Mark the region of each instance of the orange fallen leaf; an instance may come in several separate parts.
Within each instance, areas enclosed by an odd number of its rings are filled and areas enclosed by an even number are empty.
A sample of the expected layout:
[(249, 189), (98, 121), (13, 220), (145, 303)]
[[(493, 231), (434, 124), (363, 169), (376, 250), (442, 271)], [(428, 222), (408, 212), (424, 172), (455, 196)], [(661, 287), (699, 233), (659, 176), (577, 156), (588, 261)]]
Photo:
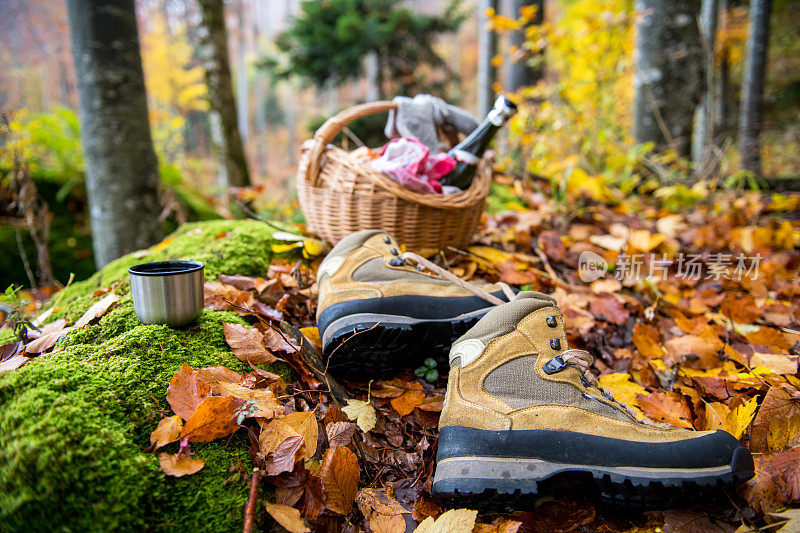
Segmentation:
[(158, 457), (160, 466), (163, 472), (169, 476), (180, 477), (193, 474), (202, 469), (205, 461), (187, 456), (185, 453), (180, 453), (172, 454), (161, 453)]
[(300, 329), (300, 331), (317, 349), (320, 353), (322, 350), (322, 344), (318, 328), (316, 327), (305, 327)]
[(790, 356), (786, 354), (763, 353), (757, 352), (750, 357), (750, 364), (752, 368), (763, 366), (769, 369), (776, 374), (782, 374), (793, 375), (797, 373), (798, 369), (798, 360), (796, 356)]
[(175, 413), (185, 420), (189, 419), (199, 404), (207, 397), (211, 395), (211, 389), (207, 384), (197, 378), (197, 371), (193, 369), (184, 363), (181, 368), (173, 377), (168, 387), (166, 397), (168, 402)]
[(693, 428), (692, 421), (691, 408), (688, 401), (680, 394), (673, 392), (657, 391), (649, 395), (637, 395), (638, 405), (647, 417), (654, 421), (659, 422), (668, 423), (676, 427)]
[(590, 297), (590, 312), (597, 318), (603, 319), (614, 324), (620, 325), (625, 324), (630, 316), (630, 312), (625, 308), (615, 296), (611, 295), (596, 297)]
[(298, 351), (299, 347), (295, 339), (291, 338), (272, 328), (268, 328), (262, 331), (264, 344), (269, 350), (286, 354), (291, 354)]
[(237, 413), (244, 403), (243, 400), (232, 397), (218, 397), (210, 396), (203, 399), (189, 418), (180, 434), (180, 438), (187, 438), (191, 442), (207, 442), (230, 434), (236, 431), (239, 426), (236, 419)]
[(345, 516), (350, 513), (355, 498), (360, 476), (360, 469), (356, 455), (346, 447), (329, 448), (324, 454), (321, 470), (321, 476), (327, 509)]
[(311, 459), (316, 454), (319, 431), (318, 424), (314, 411), (301, 412), (301, 411), (288, 414), (280, 420), (293, 429), (303, 437), (305, 454), (304, 455), (305, 460)]
[(636, 323), (633, 329), (632, 341), (641, 355), (648, 359), (658, 359), (662, 357), (665, 352), (659, 343), (660, 336), (658, 331), (654, 326), (643, 323)]
[(366, 488), (360, 490), (356, 497), (356, 504), (361, 512), (370, 524), (370, 529), (376, 533), (380, 532), (385, 533), (403, 533), (406, 529), (405, 520), (402, 515), (410, 512), (392, 497), (388, 495), (384, 489), (376, 489)]
[(279, 402), (272, 391), (267, 389), (252, 389), (234, 383), (226, 382), (218, 382), (218, 387), (221, 395), (234, 397), (247, 402), (251, 402), (258, 410), (250, 416), (270, 419), (283, 414), (284, 410), (283, 405)]
[(267, 512), (282, 526), (291, 533), (306, 533), (310, 531), (303, 520), (299, 510), (289, 506), (281, 504), (274, 504), (269, 502), (265, 504)]
[(303, 437), (280, 419), (276, 419), (269, 422), (261, 431), (259, 438), (260, 451), (265, 457), (267, 474), (272, 476), (293, 470), (304, 442)]
[(197, 378), (208, 385), (214, 395), (220, 395), (219, 383), (222, 382), (240, 384), (244, 378), (243, 374), (234, 371), (224, 366), (216, 366), (212, 367), (205, 367), (197, 369)]
[(116, 304), (121, 298), (121, 297), (113, 293), (110, 293), (91, 306), (77, 321), (74, 326), (77, 328), (82, 328), (90, 323), (94, 320), (101, 317), (107, 313), (110, 308)]
[[(753, 423), (751, 434), (751, 449), (755, 452), (766, 452), (771, 448), (768, 441), (770, 425), (774, 419), (788, 420), (800, 414), (800, 390), (786, 384), (771, 387), (764, 398)], [(778, 436), (773, 437), (773, 449), (781, 448), (790, 440), (787, 433), (787, 442), (781, 442)]]
[(744, 336), (753, 344), (757, 346), (771, 347), (775, 347), (781, 350), (789, 350), (791, 347), (791, 343), (785, 335), (775, 328), (763, 327), (758, 330)]
[(414, 408), (421, 404), (425, 397), (422, 385), (418, 383), (414, 382), (408, 385), (408, 388), (415, 390), (408, 390), (398, 397), (394, 398), (390, 401), (391, 406), (397, 411), (400, 416), (404, 416), (412, 412)]
[(183, 426), (183, 422), (180, 416), (176, 415), (165, 418), (160, 421), (156, 429), (150, 434), (150, 443), (157, 449), (177, 440), (178, 440)]
[(236, 357), (242, 361), (254, 364), (268, 364), (281, 360), (266, 349), (263, 335), (257, 328), (248, 328), (239, 324), (223, 323), (224, 334), (227, 342)]
[(755, 457), (756, 476), (747, 482), (742, 491), (745, 498), (751, 506), (758, 512), (770, 512), (800, 502), (800, 446), (781, 453)]

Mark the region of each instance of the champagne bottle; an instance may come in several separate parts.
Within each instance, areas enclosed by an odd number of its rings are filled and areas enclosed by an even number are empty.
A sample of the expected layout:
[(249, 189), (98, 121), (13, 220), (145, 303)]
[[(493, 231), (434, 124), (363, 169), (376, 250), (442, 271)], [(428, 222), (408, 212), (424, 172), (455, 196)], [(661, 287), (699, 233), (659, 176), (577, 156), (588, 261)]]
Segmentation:
[(477, 169), (477, 165), (495, 134), (517, 110), (517, 106), (507, 97), (500, 95), (496, 100), (493, 108), (479, 126), (462, 141), (450, 150), (447, 153), (456, 160), (456, 165), (452, 171), (443, 177), (441, 181), (441, 185), (455, 186), (465, 191), (470, 185)]

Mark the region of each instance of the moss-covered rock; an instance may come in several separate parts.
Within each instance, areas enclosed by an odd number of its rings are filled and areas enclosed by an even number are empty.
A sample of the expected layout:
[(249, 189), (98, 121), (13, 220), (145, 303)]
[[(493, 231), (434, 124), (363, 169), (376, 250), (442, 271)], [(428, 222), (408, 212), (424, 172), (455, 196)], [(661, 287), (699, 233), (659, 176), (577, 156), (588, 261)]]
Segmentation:
[[(213, 280), (219, 273), (265, 274), (271, 255), (269, 228), (257, 222), (217, 221), (185, 225), (144, 258), (124, 257), (114, 262), (88, 280), (69, 287), (59, 301), (54, 315), (74, 320), (97, 299), (90, 296), (94, 290), (122, 280), (115, 290), (124, 298), (96, 324), (66, 335), (52, 352), (15, 371), (0, 375), (0, 531), (93, 531), (146, 530), (241, 531), (242, 513), (249, 487), (237, 472), (248, 472), (251, 466), (248, 439), (240, 432), (227, 439), (191, 446), (206, 465), (198, 474), (180, 478), (166, 477), (160, 470), (156, 454), (144, 452), (149, 445), (149, 435), (163, 416), (172, 414), (165, 395), (170, 379), (183, 363), (194, 367), (223, 365), (241, 372), (250, 368), (232, 355), (224, 339), (222, 322), (244, 323), (236, 314), (205, 310), (196, 324), (179, 329), (141, 324), (135, 316), (126, 278), (128, 266), (142, 261), (172, 259), (197, 259), (206, 262), (206, 277)], [(174, 454), (178, 444), (171, 444), (163, 450)], [(272, 368), (285, 374), (286, 368)]]

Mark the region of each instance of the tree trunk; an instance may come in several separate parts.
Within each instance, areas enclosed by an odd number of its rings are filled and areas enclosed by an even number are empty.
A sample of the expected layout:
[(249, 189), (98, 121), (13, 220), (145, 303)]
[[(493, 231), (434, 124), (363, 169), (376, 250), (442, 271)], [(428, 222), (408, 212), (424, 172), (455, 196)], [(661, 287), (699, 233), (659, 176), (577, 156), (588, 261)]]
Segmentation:
[(709, 159), (711, 147), (714, 139), (714, 120), (713, 113), (715, 109), (715, 39), (717, 28), (717, 19), (718, 9), (717, 0), (702, 0), (700, 22), (700, 26), (705, 64), (705, 89), (699, 105), (696, 111), (695, 128), (692, 140), (692, 158), (696, 165), (696, 170), (702, 168)]
[[(505, 90), (513, 92), (523, 87), (535, 85), (543, 76), (543, 69), (541, 65), (531, 66), (527, 62), (524, 51), (525, 37), (525, 27), (510, 32), (509, 47), (516, 47), (516, 57), (508, 56), (506, 63)], [(510, 8), (510, 17), (519, 19), (521, 7), (536, 6), (538, 10), (530, 25), (541, 25), (544, 19), (544, 0), (509, 0)]]
[(73, 55), (78, 85), (82, 140), (85, 157), (86, 181), (95, 262), (98, 268), (127, 253), (150, 246), (161, 239), (158, 164), (153, 148), (148, 119), (147, 103), (133, 0), (106, 0), (102, 3), (91, 0), (68, 0), (67, 5)]
[(767, 58), (771, 9), (771, 0), (752, 0), (750, 5), (749, 24), (742, 87), (739, 122), (739, 141), (741, 153), (741, 167), (758, 175), (761, 174), (760, 138), (762, 130), (762, 106)]
[(486, 13), (489, 8), (497, 12), (498, 0), (478, 0), (478, 22), (479, 26), (478, 33), (478, 71), (477, 75), (478, 93), (477, 112), (479, 117), (485, 116), (493, 106), (494, 94), (494, 84), (496, 80), (496, 68), (492, 64), (492, 60), (497, 52), (497, 34), (488, 27), (489, 22)]
[[(728, 49), (727, 44), (723, 44), (721, 51), (719, 73), (716, 79), (716, 104), (714, 114), (714, 136), (724, 135), (727, 136), (726, 126), (727, 122), (727, 106), (728, 90), (729, 70)], [(728, 20), (728, 0), (719, 0), (719, 7), (718, 20), (724, 30), (727, 30)]]
[(251, 182), (238, 125), (237, 111), (231, 79), (227, 39), (223, 6), (223, 0), (198, 0), (201, 11), (200, 36), (202, 55), (205, 68), (205, 75), (209, 93), (211, 134), (220, 160), (218, 181), (221, 188), (226, 189), (230, 186), (248, 186)]
[(700, 1), (692, 0), (636, 0), (637, 31), (635, 57), (634, 136), (637, 142), (654, 142), (661, 150), (668, 145), (684, 156), (689, 156), (694, 110), (700, 100), (704, 83), (702, 46), (697, 22), (699, 14)]

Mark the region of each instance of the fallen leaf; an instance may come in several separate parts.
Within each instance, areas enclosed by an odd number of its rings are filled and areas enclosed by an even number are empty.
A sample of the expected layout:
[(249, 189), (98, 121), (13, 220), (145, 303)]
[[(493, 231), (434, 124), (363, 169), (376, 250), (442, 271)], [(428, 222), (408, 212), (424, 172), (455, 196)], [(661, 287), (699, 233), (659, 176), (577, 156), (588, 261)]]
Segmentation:
[(443, 408), (444, 402), (444, 396), (432, 396), (427, 398), (416, 407), (422, 411), (435, 412), (441, 412)]
[(590, 311), (595, 317), (603, 319), (614, 324), (620, 325), (625, 324), (630, 316), (630, 312), (623, 306), (615, 296), (611, 295), (597, 297), (592, 297), (589, 299), (590, 303)]
[(355, 421), (361, 430), (366, 433), (372, 430), (375, 426), (377, 422), (376, 413), (374, 407), (369, 402), (352, 399), (346, 399), (347, 405), (341, 409), (348, 417), (351, 421)]
[(720, 429), (724, 430), (733, 435), (736, 439), (740, 439), (754, 418), (758, 400), (754, 398), (732, 410), (724, 404), (719, 402), (710, 403), (706, 405), (706, 428), (711, 430)]
[(434, 520), (431, 516), (427, 518), (415, 529), (414, 533), (471, 533), (475, 525), (477, 515), (477, 511), (465, 509), (451, 509)]
[(743, 495), (750, 505), (758, 512), (770, 512), (800, 502), (800, 446), (787, 451), (775, 454), (754, 457), (756, 470), (756, 475), (743, 486)]
[(497, 518), (490, 524), (476, 523), (472, 533), (517, 533), (520, 529), (522, 525), (522, 522), (501, 518)]
[(150, 434), (150, 443), (155, 447), (152, 449), (157, 449), (177, 440), (178, 440), (183, 426), (183, 422), (180, 416), (176, 415), (165, 418), (160, 421), (156, 429)]
[(253, 403), (258, 410), (253, 416), (270, 419), (283, 414), (284, 409), (271, 390), (263, 389), (252, 389), (234, 383), (226, 382), (218, 382), (218, 387), (222, 396), (229, 396)]
[[(800, 390), (786, 384), (770, 387), (763, 400), (754, 421), (750, 439), (751, 450), (755, 452), (764, 452), (777, 449), (782, 449), (786, 443), (781, 443), (778, 434), (773, 434), (773, 444), (777, 447), (771, 447), (768, 441), (770, 426), (774, 420), (784, 419), (789, 420), (800, 414)], [(772, 431), (777, 432), (778, 427)]]
[(356, 424), (349, 422), (334, 422), (327, 425), (325, 429), (328, 441), (331, 448), (342, 446), (347, 446), (350, 442), (355, 434), (356, 428)]
[(797, 373), (798, 369), (798, 361), (797, 357), (793, 357), (785, 354), (761, 353), (757, 352), (750, 357), (750, 367), (755, 368), (761, 366), (768, 368), (772, 372), (776, 374), (787, 374), (792, 375)]
[(311, 342), (311, 344), (317, 348), (317, 351), (321, 353), (322, 349), (322, 344), (318, 328), (316, 327), (303, 327), (305, 328), (300, 328), (300, 332)]
[(281, 352), (287, 354), (293, 354), (299, 350), (299, 346), (293, 338), (286, 336), (272, 328), (269, 328), (263, 331), (263, 338), (264, 344), (270, 351)]
[(180, 438), (187, 438), (191, 442), (207, 442), (230, 434), (236, 431), (239, 426), (236, 419), (237, 413), (244, 403), (242, 400), (232, 397), (219, 397), (209, 396), (202, 400), (189, 418), (180, 434)]
[(660, 337), (658, 330), (654, 326), (643, 323), (636, 323), (633, 329), (632, 341), (641, 355), (648, 359), (659, 359), (664, 355), (664, 350), (660, 345), (659, 341)]
[(391, 406), (396, 410), (401, 417), (411, 413), (425, 398), (422, 385), (415, 382), (409, 384), (407, 388), (414, 389), (405, 391), (401, 396), (394, 398), (390, 401)]
[(701, 368), (712, 368), (720, 365), (718, 353), (722, 346), (702, 336), (694, 335), (682, 335), (684, 336), (675, 337), (664, 342), (664, 346), (669, 354), (671, 363), (676, 364), (684, 360), (690, 363), (697, 359)]
[(757, 346), (774, 347), (783, 350), (789, 350), (792, 344), (785, 335), (775, 328), (762, 327), (756, 331), (745, 335), (746, 338), (753, 344)]
[(94, 320), (105, 315), (112, 306), (122, 298), (114, 293), (110, 293), (91, 306), (78, 320), (74, 325), (77, 328), (82, 328)]
[(600, 386), (611, 391), (616, 399), (629, 406), (644, 418), (644, 414), (638, 406), (638, 396), (650, 394), (642, 386), (632, 381), (627, 373), (622, 373), (618, 372), (606, 374), (600, 377), (599, 382)]
[(647, 417), (653, 421), (667, 423), (677, 427), (692, 428), (692, 421), (691, 408), (689, 402), (680, 394), (673, 392), (657, 391), (649, 395), (637, 395), (638, 405)]
[(298, 459), (298, 455), (303, 445), (303, 437), (280, 419), (276, 419), (269, 422), (261, 431), (259, 438), (260, 451), (265, 457), (267, 474), (271, 476), (278, 475), (285, 472), (292, 472)]
[(306, 525), (301, 516), (300, 511), (292, 507), (286, 505), (267, 502), (265, 507), (270, 516), (290, 533), (306, 533), (311, 531)]
[(211, 395), (211, 389), (207, 384), (197, 378), (197, 371), (193, 369), (184, 363), (181, 368), (173, 377), (167, 389), (166, 399), (175, 413), (185, 420), (190, 418), (199, 404), (207, 397)]
[(666, 236), (659, 234), (652, 234), (646, 230), (636, 230), (630, 233), (630, 244), (636, 251), (643, 252), (649, 252), (657, 247), (664, 242)]
[(543, 231), (539, 233), (538, 241), (538, 245), (548, 258), (552, 261), (559, 262), (564, 261), (566, 254), (566, 250), (560, 235), (553, 231)]
[(787, 418), (773, 418), (769, 423), (767, 433), (767, 448), (771, 451), (781, 451), (789, 447), (797, 445), (800, 441), (800, 414), (796, 414)]
[(180, 477), (193, 474), (202, 469), (204, 465), (204, 461), (187, 456), (185, 453), (179, 452), (175, 454), (160, 453), (158, 457), (160, 466), (163, 472), (169, 476)]
[(28, 357), (23, 353), (17, 353), (16, 355), (12, 356), (0, 363), (0, 372), (4, 372), (14, 370), (24, 365), (33, 359)]
[(223, 323), (223, 328), (226, 340), (234, 354), (239, 360), (255, 364), (268, 364), (281, 360), (266, 349), (263, 335), (257, 328), (249, 328), (239, 324)]
[(360, 490), (356, 497), (356, 503), (363, 516), (368, 520), (371, 530), (376, 533), (401, 533), (405, 532), (406, 528), (405, 520), (402, 515), (410, 512), (382, 489), (376, 489), (366, 488)]
[(329, 448), (324, 454), (321, 470), (321, 476), (327, 509), (345, 516), (350, 513), (355, 498), (360, 476), (360, 470), (357, 458), (354, 453), (345, 447)]
[(780, 521), (779, 523), (771, 524), (771, 527), (781, 526), (775, 533), (800, 533), (800, 509), (789, 509), (780, 513), (768, 513), (772, 517), (777, 517)]
[(71, 331), (77, 329), (77, 326), (71, 326), (58, 330), (49, 332), (30, 342), (24, 346), (24, 352), (31, 354), (38, 354), (43, 353), (49, 350), (64, 336)]
[(221, 382), (237, 384), (241, 384), (244, 378), (243, 374), (234, 371), (226, 367), (220, 366), (206, 367), (197, 369), (197, 378), (208, 385), (214, 395), (220, 395), (219, 383)]
[(615, 278), (605, 278), (601, 279), (597, 279), (590, 284), (591, 291), (595, 294), (611, 293), (618, 292), (622, 287), (620, 281)]
[(287, 415), (280, 420), (293, 429), (303, 437), (305, 453), (304, 457), (306, 461), (312, 458), (316, 452), (318, 439), (318, 424), (314, 411), (309, 411), (305, 412), (295, 412)]

